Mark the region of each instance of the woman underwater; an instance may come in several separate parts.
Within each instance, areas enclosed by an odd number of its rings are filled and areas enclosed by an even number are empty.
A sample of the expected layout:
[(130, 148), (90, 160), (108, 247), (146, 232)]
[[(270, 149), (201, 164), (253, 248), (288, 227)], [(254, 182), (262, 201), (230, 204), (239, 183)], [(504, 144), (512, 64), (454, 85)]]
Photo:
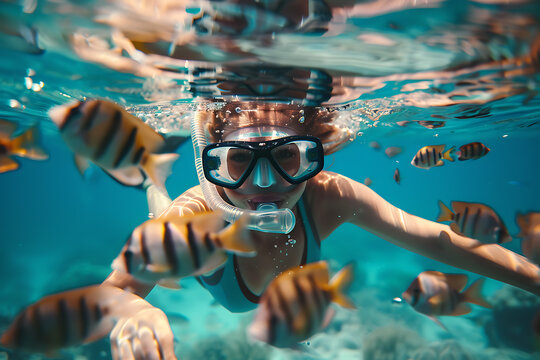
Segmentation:
[[(320, 242), (345, 222), (352, 223), (394, 244), (429, 258), (513, 285), (540, 296), (539, 269), (523, 257), (496, 244), (479, 245), (477, 240), (458, 235), (447, 226), (406, 213), (387, 202), (368, 187), (342, 175), (322, 170), (322, 151), (326, 155), (337, 150), (349, 140), (332, 124), (333, 114), (316, 108), (282, 104), (237, 102), (228, 104), (219, 110), (201, 110), (198, 115), (211, 143), (202, 154), (206, 179), (215, 184), (221, 201), (225, 199), (226, 205), (256, 213), (260, 210), (279, 211), (292, 210), (296, 224), (289, 234), (263, 231), (251, 231), (250, 235), (257, 249), (256, 257), (243, 257), (230, 254), (225, 265), (213, 272), (199, 277), (200, 283), (224, 306), (232, 312), (242, 312), (255, 309), (261, 295), (271, 280), (285, 269), (320, 260)], [(115, 359), (156, 358), (175, 359), (172, 332), (165, 316), (158, 308), (146, 308), (120, 321), (111, 333), (112, 352)], [(164, 211), (159, 201), (155, 201), (156, 190), (150, 185), (148, 190), (150, 211), (165, 216), (175, 215), (179, 216), (211, 210), (200, 186), (193, 187), (180, 196)], [(142, 297), (146, 296), (154, 286), (139, 282), (126, 273), (114, 270), (104, 283), (132, 292)], [(296, 246), (288, 248), (287, 256), (277, 244), (285, 244), (290, 237), (296, 240)], [(157, 198), (168, 200), (158, 192)]]

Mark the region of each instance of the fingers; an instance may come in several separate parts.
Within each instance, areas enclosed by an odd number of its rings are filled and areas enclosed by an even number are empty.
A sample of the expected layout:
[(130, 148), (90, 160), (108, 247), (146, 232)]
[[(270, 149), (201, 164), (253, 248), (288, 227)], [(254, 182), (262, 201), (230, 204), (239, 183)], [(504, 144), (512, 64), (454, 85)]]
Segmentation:
[(112, 331), (110, 336), (111, 342), (111, 352), (114, 360), (175, 360), (177, 359), (174, 353), (174, 344), (173, 335), (169, 325), (167, 319), (163, 313), (159, 312), (154, 318), (155, 322), (151, 323), (137, 317), (120, 320)]

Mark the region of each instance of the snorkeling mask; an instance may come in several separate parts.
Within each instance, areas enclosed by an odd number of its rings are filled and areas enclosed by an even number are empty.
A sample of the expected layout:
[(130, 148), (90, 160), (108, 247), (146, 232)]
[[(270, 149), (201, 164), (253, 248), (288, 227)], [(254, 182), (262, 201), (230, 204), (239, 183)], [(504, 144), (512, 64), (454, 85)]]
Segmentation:
[[(298, 184), (314, 176), (321, 171), (324, 165), (324, 152), (322, 144), (318, 138), (311, 136), (289, 136), (267, 141), (256, 141), (252, 142), (242, 141), (228, 141), (209, 145), (204, 148), (202, 158), (204, 174), (207, 180), (217, 185), (232, 189), (240, 187), (252, 172), (259, 160), (259, 163), (255, 179), (268, 177), (269, 169), (259, 170), (267, 166), (268, 161), (280, 175), (291, 184)], [(261, 187), (266, 187), (261, 183), (269, 183), (263, 180), (257, 184)]]
[[(239, 188), (255, 167), (263, 166), (265, 162), (269, 162), (288, 182), (299, 183), (317, 174), (323, 167), (323, 155), (322, 146), (319, 139), (306, 136), (289, 136), (284, 138), (259, 142), (229, 141), (207, 146), (207, 142), (204, 129), (204, 112), (197, 112), (191, 122), (192, 139), (195, 156), (195, 165), (202, 192), (209, 207), (214, 210), (221, 210), (224, 214), (225, 220), (232, 223), (242, 216), (249, 216), (248, 228), (256, 231), (275, 233), (289, 233), (295, 227), (295, 218), (291, 209), (285, 208), (278, 209), (277, 205), (273, 203), (263, 203), (258, 205), (257, 210), (241, 209), (225, 202), (218, 193), (214, 184), (229, 188)], [(240, 161), (235, 161), (229, 165), (227, 161), (235, 159)], [(203, 164), (203, 156), (207, 158)]]

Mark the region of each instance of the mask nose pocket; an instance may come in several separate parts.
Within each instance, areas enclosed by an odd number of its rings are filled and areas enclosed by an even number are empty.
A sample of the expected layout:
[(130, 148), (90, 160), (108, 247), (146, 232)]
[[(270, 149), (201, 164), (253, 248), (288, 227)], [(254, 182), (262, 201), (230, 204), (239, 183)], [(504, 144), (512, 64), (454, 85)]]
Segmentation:
[(276, 179), (271, 165), (268, 159), (264, 158), (259, 158), (257, 162), (253, 171), (253, 183), (258, 186), (262, 188), (266, 188), (276, 183)]

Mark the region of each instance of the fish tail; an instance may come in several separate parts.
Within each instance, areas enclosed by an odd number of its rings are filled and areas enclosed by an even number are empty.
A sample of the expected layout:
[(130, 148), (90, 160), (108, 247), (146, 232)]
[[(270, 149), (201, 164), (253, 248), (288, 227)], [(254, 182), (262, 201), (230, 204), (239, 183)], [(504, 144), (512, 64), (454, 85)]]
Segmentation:
[(343, 268), (336, 274), (332, 278), (330, 281), (330, 285), (331, 297), (332, 301), (346, 308), (352, 309), (356, 309), (356, 307), (352, 301), (352, 300), (347, 297), (345, 293), (350, 286), (354, 278), (354, 263), (350, 263)]
[(19, 163), (8, 156), (6, 155), (0, 155), (0, 173), (2, 173), (15, 170), (19, 168)]
[(179, 158), (179, 154), (171, 153), (165, 154), (149, 154), (141, 166), (150, 179), (154, 185), (160, 189), (165, 191), (165, 182), (167, 178), (170, 174), (173, 163)]
[(235, 252), (243, 253), (243, 255), (249, 254), (250, 255), (255, 255), (256, 249), (251, 240), (247, 226), (249, 221), (249, 214), (244, 214), (232, 224), (217, 234), (220, 244), (223, 249)]
[(450, 149), (445, 152), (444, 151), (443, 158), (445, 159), (454, 162), (454, 160), (453, 156), (455, 153), (455, 146), (452, 146)]
[(487, 308), (492, 308), (492, 305), (487, 301), (481, 292), (485, 280), (486, 279), (482, 278), (477, 280), (463, 293), (464, 301), (481, 306)]
[(36, 160), (46, 160), (49, 156), (43, 148), (40, 141), (40, 136), (39, 132), (38, 127), (34, 125), (19, 136), (14, 139), (12, 143), (14, 148), (12, 151), (15, 154)]
[(452, 221), (454, 217), (454, 213), (440, 200), (439, 201), (440, 213), (436, 221), (440, 222), (447, 221)]

